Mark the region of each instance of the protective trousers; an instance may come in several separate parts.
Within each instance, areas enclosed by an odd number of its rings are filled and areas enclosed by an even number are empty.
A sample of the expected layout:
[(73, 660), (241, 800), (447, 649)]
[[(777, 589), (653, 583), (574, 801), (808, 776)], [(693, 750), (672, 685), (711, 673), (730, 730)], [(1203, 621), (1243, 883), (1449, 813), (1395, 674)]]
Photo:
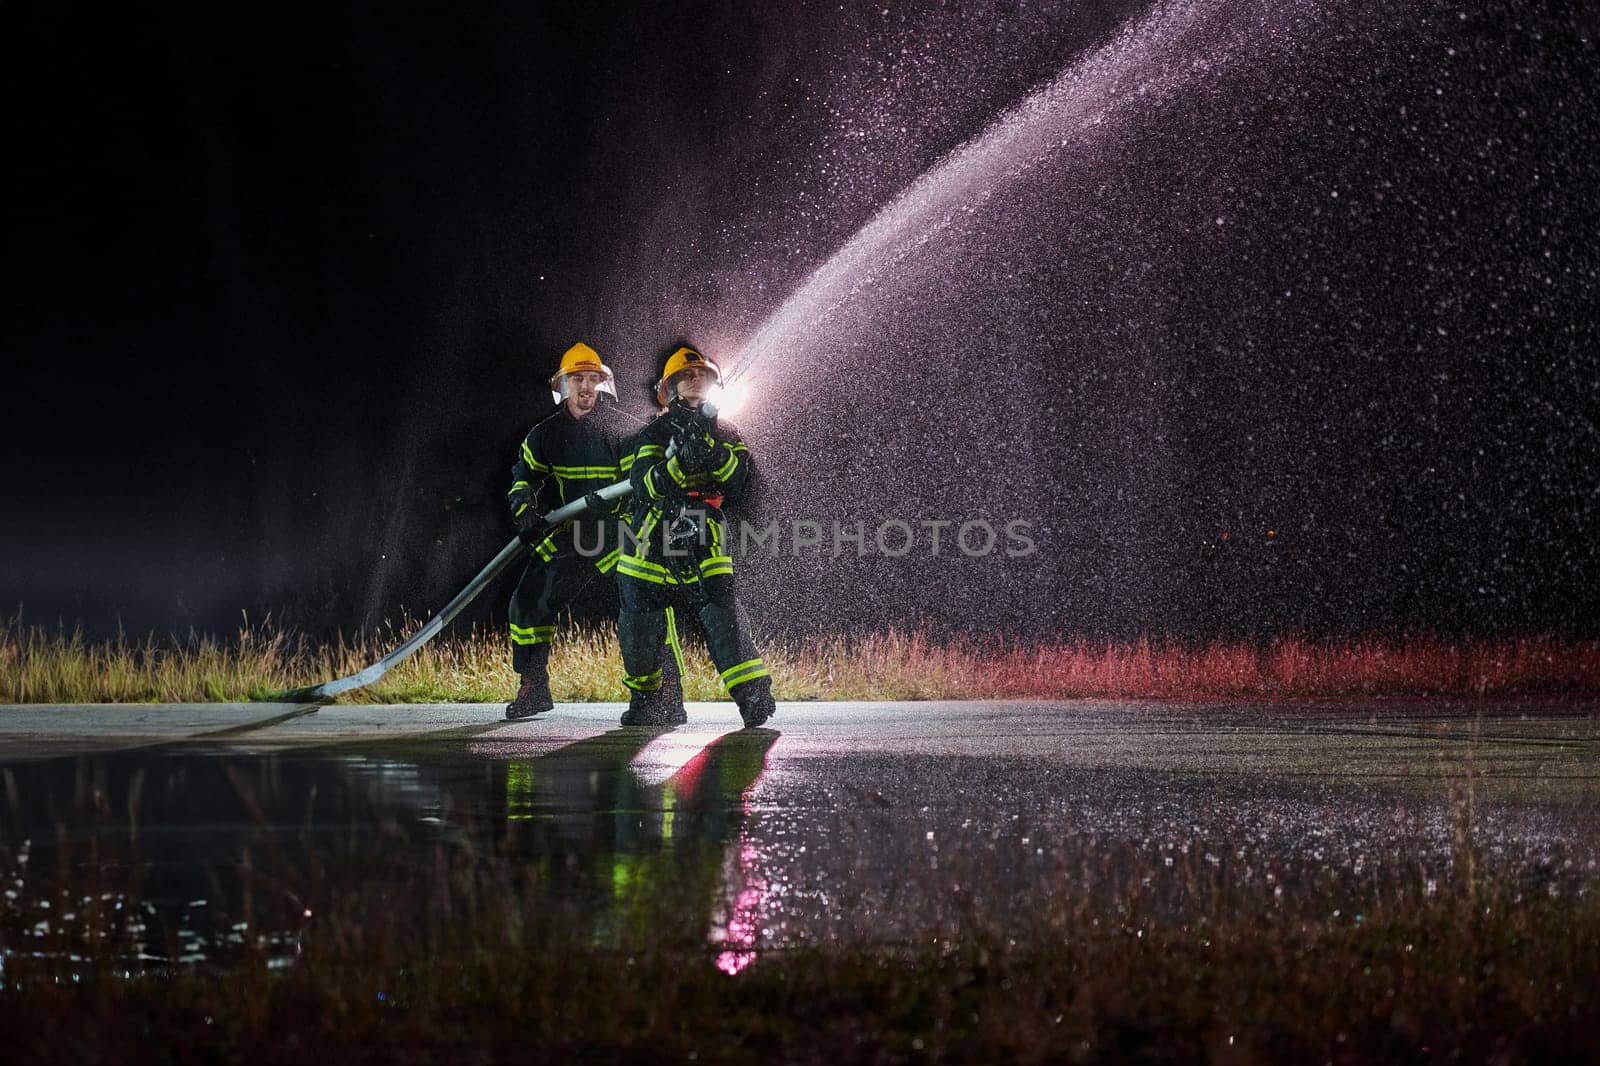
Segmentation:
[(658, 584), (621, 574), (618, 579), (622, 605), (617, 628), (627, 688), (639, 693), (657, 692), (662, 684), (662, 647), (667, 621), (662, 612), (670, 606), (695, 611), (706, 631), (710, 654), (726, 689), (742, 706), (745, 687), (770, 691), (770, 676), (749, 635), (749, 625), (736, 600), (733, 576), (708, 577), (688, 586)]
[(544, 665), (548, 656), (548, 646), (554, 640), (556, 618), (559, 611), (579, 597), (599, 571), (593, 560), (575, 556), (562, 556), (548, 561), (536, 557), (529, 562), (510, 602), (509, 614), (513, 669), (520, 675)]

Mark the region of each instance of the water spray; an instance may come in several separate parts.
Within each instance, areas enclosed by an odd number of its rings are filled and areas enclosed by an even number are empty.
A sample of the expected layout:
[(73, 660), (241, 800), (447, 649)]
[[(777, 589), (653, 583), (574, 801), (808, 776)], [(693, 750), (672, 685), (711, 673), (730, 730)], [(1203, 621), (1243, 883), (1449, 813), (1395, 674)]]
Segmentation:
[[(752, 394), (748, 373), (785, 342), (832, 315), (844, 303), (992, 195), (998, 175), (1033, 164), (1069, 144), (1081, 144), (1100, 134), (1106, 116), (1145, 97), (1171, 97), (1200, 66), (1182, 48), (1192, 32), (1207, 25), (1212, 4), (1181, 2), (1164, 7), (1127, 29), (1099, 52), (1068, 67), (1054, 82), (1030, 96), (969, 142), (952, 152), (880, 211), (805, 281), (757, 330), (723, 380), (716, 406), (725, 414), (734, 414)], [(525, 550), (518, 539), (507, 545), (445, 608), (389, 656), (353, 675), (314, 686), (266, 695), (263, 699), (319, 700), (371, 684), (437, 634)], [(558, 522), (583, 512), (583, 500), (545, 515), (546, 521)], [(611, 501), (632, 491), (626, 480), (602, 489), (598, 495)]]
[(986, 204), (1008, 181), (1065, 149), (1082, 151), (1122, 127), (1113, 119), (1179, 97), (1193, 79), (1230, 54), (1233, 39), (1255, 27), (1248, 21), (1237, 31), (1229, 29), (1229, 5), (1201, 0), (1172, 0), (1131, 23), (1100, 49), (1069, 64), (1050, 82), (992, 121), (981, 133), (948, 153), (872, 216), (756, 328), (727, 376), (730, 383), (819, 327), (910, 258)]

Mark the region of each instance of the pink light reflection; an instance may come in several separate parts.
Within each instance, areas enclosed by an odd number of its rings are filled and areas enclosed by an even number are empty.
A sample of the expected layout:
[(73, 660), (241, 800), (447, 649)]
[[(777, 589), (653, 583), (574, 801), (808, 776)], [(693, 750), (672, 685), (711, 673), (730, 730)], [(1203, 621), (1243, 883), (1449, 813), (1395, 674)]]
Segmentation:
[(760, 854), (750, 835), (750, 796), (756, 785), (765, 775), (771, 755), (770, 749), (764, 754), (761, 768), (741, 794), (741, 821), (735, 861), (727, 865), (732, 867), (729, 883), (739, 885), (727, 922), (722, 929), (714, 931), (713, 940), (725, 948), (716, 956), (715, 965), (720, 971), (731, 976), (738, 974), (756, 960), (759, 954), (755, 949), (770, 894), (770, 885), (760, 868)]
[(758, 855), (753, 844), (741, 833), (737, 865), (742, 887), (736, 897), (729, 919), (720, 939), (722, 943), (740, 950), (724, 950), (717, 955), (716, 966), (723, 972), (734, 976), (756, 960), (757, 952), (752, 950), (759, 936), (761, 915), (764, 909), (768, 891), (768, 881), (757, 872)]

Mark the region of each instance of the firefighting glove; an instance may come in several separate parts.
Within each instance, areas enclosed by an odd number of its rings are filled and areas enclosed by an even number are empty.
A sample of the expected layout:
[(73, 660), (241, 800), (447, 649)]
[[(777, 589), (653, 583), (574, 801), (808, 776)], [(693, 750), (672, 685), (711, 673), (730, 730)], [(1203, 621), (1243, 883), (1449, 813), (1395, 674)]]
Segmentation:
[(677, 454), (678, 465), (685, 474), (700, 474), (709, 472), (712, 468), (712, 459), (716, 442), (707, 434), (696, 434), (688, 436), (681, 442)]
[(550, 534), (551, 528), (544, 520), (535, 507), (531, 505), (514, 518), (517, 536), (524, 544), (531, 548), (536, 546)]
[(602, 497), (595, 491), (586, 494), (583, 498), (586, 508), (586, 512), (591, 515), (603, 515), (610, 512), (613, 505)]

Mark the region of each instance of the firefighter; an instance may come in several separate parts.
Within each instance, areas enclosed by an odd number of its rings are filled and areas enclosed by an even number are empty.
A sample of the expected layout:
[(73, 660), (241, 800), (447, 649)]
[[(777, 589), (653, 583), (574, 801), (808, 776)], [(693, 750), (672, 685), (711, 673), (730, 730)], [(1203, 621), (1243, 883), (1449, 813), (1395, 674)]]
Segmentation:
[(729, 553), (724, 505), (736, 504), (752, 481), (753, 469), (749, 453), (736, 428), (705, 403), (722, 381), (718, 366), (693, 347), (683, 346), (671, 352), (657, 386), (657, 401), (666, 409), (634, 437), (622, 461), (634, 486), (627, 532), (616, 564), (622, 605), (617, 628), (630, 704), (622, 723), (651, 722), (672, 712), (661, 707), (664, 682), (662, 655), (663, 608), (679, 605), (694, 610), (704, 626), (712, 658), (747, 727), (761, 726), (774, 712), (770, 675), (748, 634), (748, 624), (736, 601), (733, 559)]
[[(548, 662), (557, 613), (579, 596), (597, 573), (611, 574), (615, 569), (621, 537), (620, 504), (591, 499), (589, 511), (554, 528), (544, 523), (541, 515), (627, 477), (626, 444), (644, 423), (617, 406), (613, 374), (594, 349), (580, 342), (568, 348), (549, 384), (561, 406), (529, 431), (520, 447), (508, 500), (518, 535), (531, 550), (530, 559), (510, 603), (510, 635), (514, 668), (521, 678), (520, 690), (504, 711), (508, 719), (520, 719), (553, 708), (548, 681)], [(672, 670), (665, 700), (682, 706), (676, 671)]]

